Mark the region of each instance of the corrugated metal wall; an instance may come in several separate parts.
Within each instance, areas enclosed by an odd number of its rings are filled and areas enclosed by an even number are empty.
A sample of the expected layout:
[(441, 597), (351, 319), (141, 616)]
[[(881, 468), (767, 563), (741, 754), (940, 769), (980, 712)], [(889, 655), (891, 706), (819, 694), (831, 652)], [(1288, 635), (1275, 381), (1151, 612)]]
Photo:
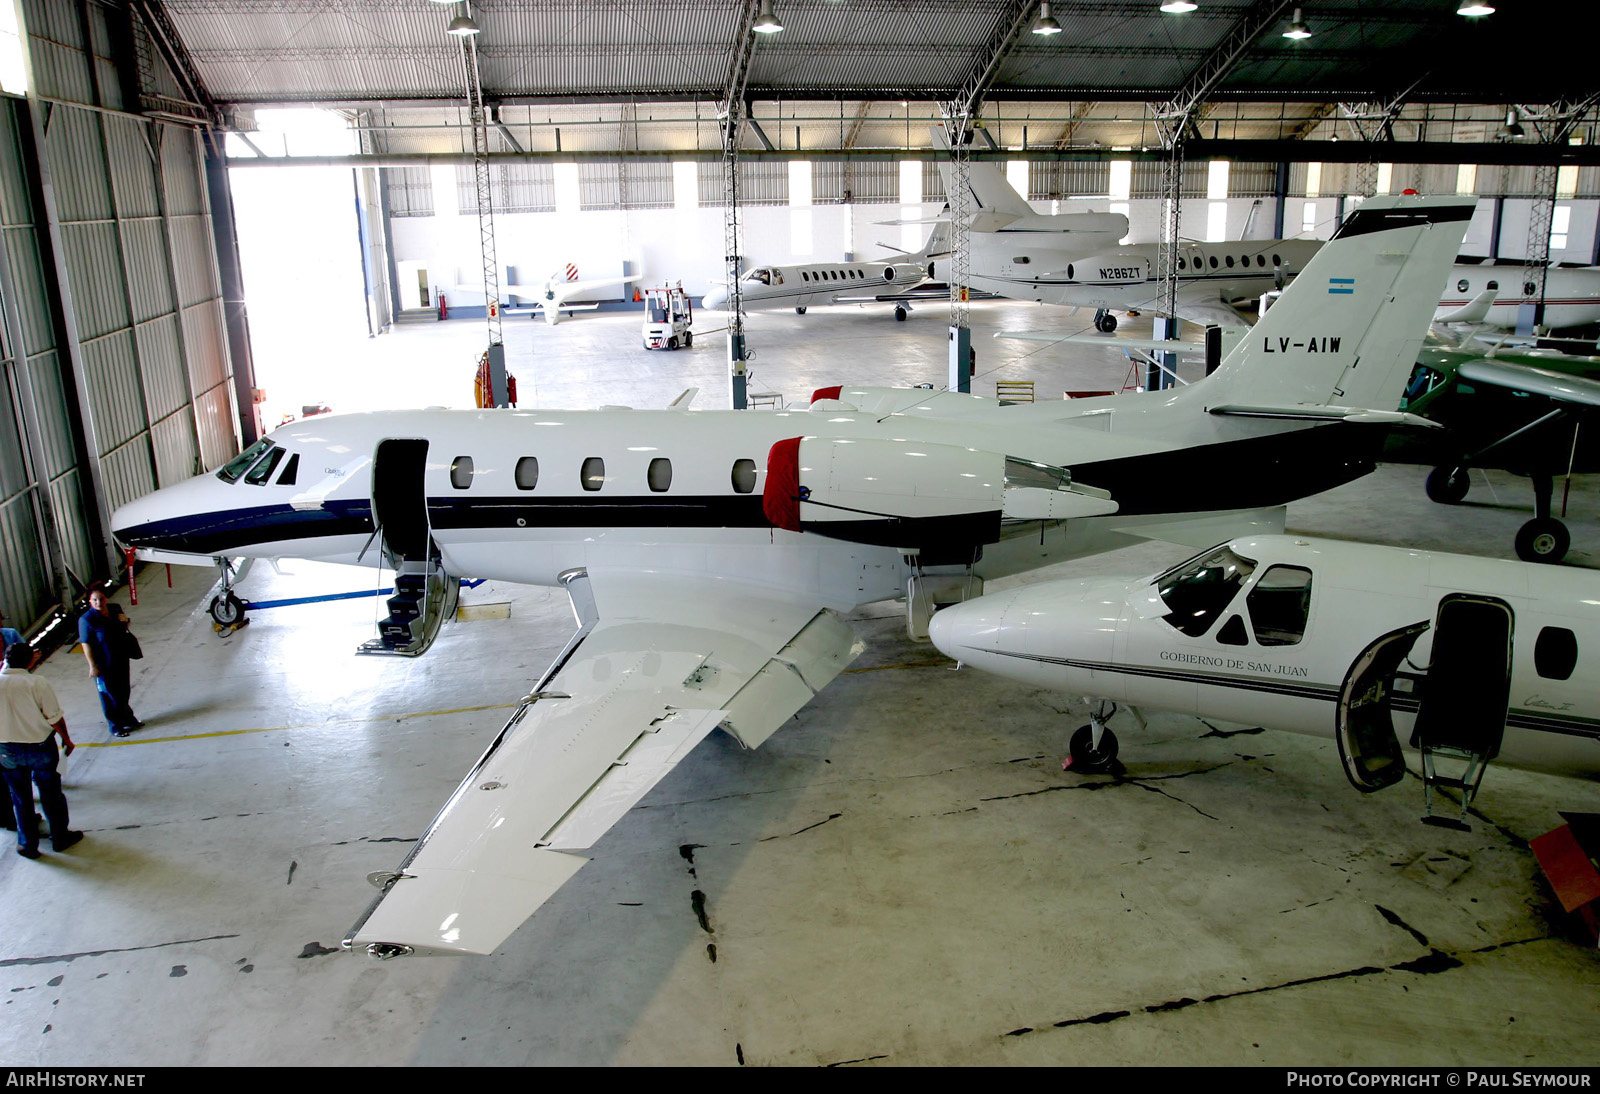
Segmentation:
[[(107, 573), (110, 545), (97, 537), (98, 513), (220, 464), (238, 450), (238, 429), (200, 138), (197, 129), (119, 112), (123, 96), (110, 54), (109, 8), (60, 0), (30, 0), (25, 6), (38, 95), (51, 99), (44, 126), (35, 128), (27, 101), (7, 97), (0, 112), (0, 198), (10, 290), (1, 324), (9, 383), (0, 401), (0, 606), (16, 621), (40, 618), (71, 587)], [(29, 168), (29, 152), (41, 127), (44, 175)], [(53, 249), (46, 217), (52, 195), (60, 250)]]

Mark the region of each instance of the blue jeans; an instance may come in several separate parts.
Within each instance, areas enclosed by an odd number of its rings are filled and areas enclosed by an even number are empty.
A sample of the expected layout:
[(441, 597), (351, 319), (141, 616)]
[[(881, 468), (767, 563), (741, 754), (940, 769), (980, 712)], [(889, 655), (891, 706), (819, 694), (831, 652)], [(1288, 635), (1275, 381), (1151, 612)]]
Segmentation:
[(40, 800), (53, 840), (64, 838), (69, 829), (68, 809), (57, 770), (58, 752), (55, 737), (36, 744), (0, 743), (0, 770), (9, 791), (17, 825), (17, 840), (20, 850), (37, 851), (39, 830), (30, 781), (39, 788)]

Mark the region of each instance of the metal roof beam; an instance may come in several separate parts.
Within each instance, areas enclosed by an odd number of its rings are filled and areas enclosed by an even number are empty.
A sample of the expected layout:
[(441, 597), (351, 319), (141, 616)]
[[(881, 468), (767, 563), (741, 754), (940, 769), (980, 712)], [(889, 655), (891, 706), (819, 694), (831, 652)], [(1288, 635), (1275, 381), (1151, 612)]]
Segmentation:
[(970, 75), (951, 100), (955, 117), (975, 118), (980, 110), (987, 93), (1004, 61), (1015, 48), (1037, 0), (1014, 0), (1009, 10), (1010, 19), (1003, 13), (991, 38), (978, 55)]
[(1169, 148), (1188, 131), (1193, 130), (1193, 115), (1260, 35), (1280, 19), (1293, 0), (1260, 0), (1241, 14), (1219, 43), (1193, 70), (1171, 98), (1155, 107), (1157, 126), (1163, 145)]
[(174, 77), (194, 101), (214, 113), (217, 104), (208, 92), (192, 60), (159, 0), (130, 0), (131, 6), (136, 10)]

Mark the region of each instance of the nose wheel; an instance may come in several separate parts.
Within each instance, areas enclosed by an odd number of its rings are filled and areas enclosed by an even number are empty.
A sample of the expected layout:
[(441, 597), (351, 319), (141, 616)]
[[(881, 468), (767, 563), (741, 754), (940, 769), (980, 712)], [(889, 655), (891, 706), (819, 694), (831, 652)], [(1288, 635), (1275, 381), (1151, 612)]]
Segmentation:
[(1120, 774), (1125, 770), (1117, 759), (1118, 739), (1106, 724), (1117, 711), (1116, 704), (1101, 700), (1096, 703), (1089, 723), (1078, 728), (1069, 739), (1069, 754), (1062, 764), (1063, 770), (1084, 774)]
[(245, 617), (246, 607), (244, 602), (229, 590), (211, 599), (208, 611), (215, 623), (222, 627), (231, 627), (237, 625)]

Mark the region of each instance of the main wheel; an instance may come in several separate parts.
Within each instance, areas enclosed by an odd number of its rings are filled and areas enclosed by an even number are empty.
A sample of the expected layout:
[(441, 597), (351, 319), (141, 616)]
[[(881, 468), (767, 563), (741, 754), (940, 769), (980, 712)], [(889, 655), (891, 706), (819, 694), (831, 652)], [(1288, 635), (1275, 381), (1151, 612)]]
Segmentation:
[(1099, 748), (1092, 747), (1093, 728), (1089, 725), (1084, 725), (1074, 732), (1069, 742), (1070, 770), (1082, 772), (1102, 772), (1110, 770), (1116, 759), (1119, 744), (1115, 735), (1109, 728), (1102, 731)]
[(686, 331), (684, 335), (684, 341), (683, 343), (686, 349), (693, 346), (693, 331)]
[(905, 322), (908, 314), (906, 309), (897, 306), (894, 313), (895, 319), (898, 322)]
[(213, 598), (207, 610), (215, 622), (223, 626), (233, 626), (245, 616), (245, 603), (230, 591)]
[(1118, 322), (1115, 316), (1108, 312), (1096, 319), (1095, 325), (1098, 330), (1104, 333), (1113, 333), (1117, 328)]
[(679, 348), (679, 340), (676, 335), (669, 338), (667, 345), (667, 349), (675, 351)]
[(1559, 562), (1570, 548), (1570, 534), (1566, 527), (1557, 519), (1547, 517), (1530, 520), (1519, 529), (1515, 539), (1515, 551), (1523, 561), (1549, 563)]
[(1470, 473), (1468, 467), (1456, 465), (1435, 467), (1428, 475), (1425, 484), (1426, 495), (1434, 502), (1445, 504), (1456, 504), (1463, 500), (1470, 488)]
[(796, 306), (795, 311), (797, 315), (802, 315), (806, 314), (807, 310), (807, 306)]

